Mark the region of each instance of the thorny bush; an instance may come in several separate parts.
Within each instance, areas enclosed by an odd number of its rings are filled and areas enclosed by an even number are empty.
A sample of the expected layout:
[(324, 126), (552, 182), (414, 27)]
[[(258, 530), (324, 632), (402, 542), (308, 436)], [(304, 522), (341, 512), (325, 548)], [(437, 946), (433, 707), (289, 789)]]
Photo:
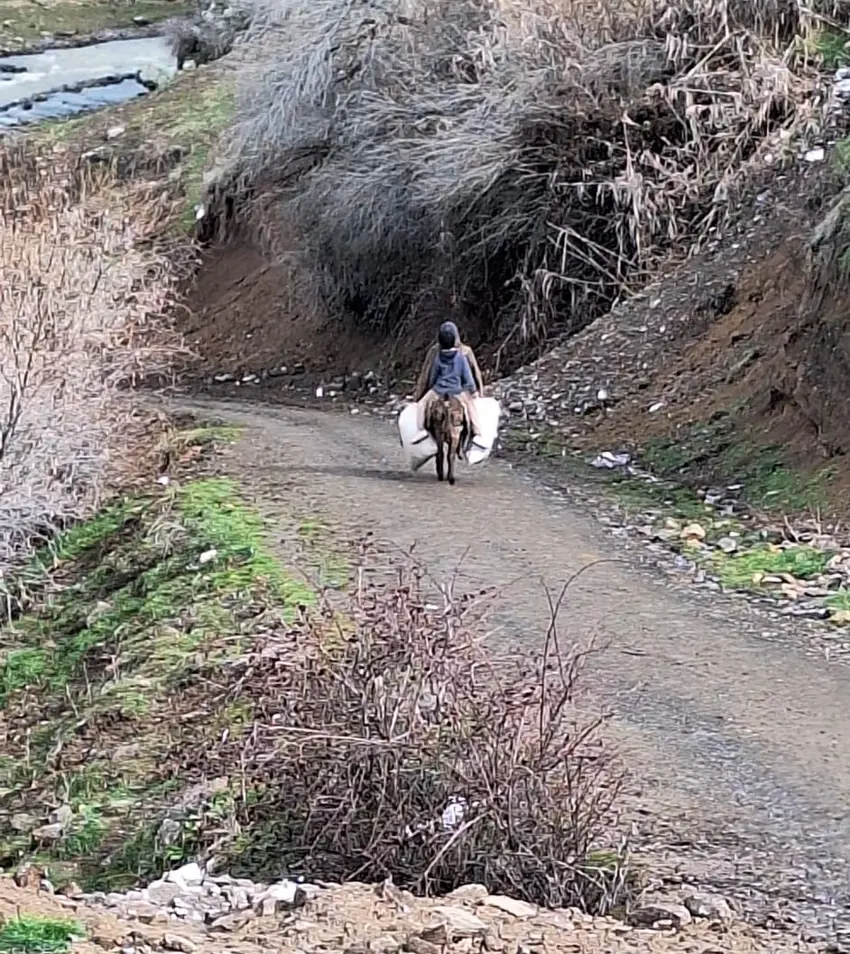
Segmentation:
[(93, 166), (59, 154), (43, 154), (31, 144), (11, 144), (0, 149), (0, 273), (0, 575), (31, 545), (48, 539), (56, 528), (88, 514), (96, 506), (105, 486), (131, 467), (134, 430), (143, 428), (126, 387), (138, 375), (152, 375), (166, 370), (172, 346), (158, 325), (177, 280), (167, 258), (149, 245), (171, 213), (174, 199), (149, 183), (117, 183), (109, 167)]
[(295, 645), (266, 643), (262, 651), (246, 661), (239, 698), (263, 684), (262, 700), (254, 696), (255, 722), (246, 742), (236, 742), (227, 762), (241, 765), (244, 799), (240, 821), (243, 832), (227, 863), (253, 875), (275, 876), (283, 870), (326, 879), (391, 880), (415, 892), (440, 893), (472, 881), (535, 903), (605, 912), (624, 900), (631, 887), (622, 846), (614, 845), (613, 805), (621, 785), (618, 769), (597, 735), (602, 719), (582, 719), (576, 713), (576, 688), (585, 654), (560, 645), (555, 611), (542, 656), (495, 664), (479, 645), (486, 596), (456, 602), (443, 593), (443, 607), (427, 602), (421, 569), (411, 564), (400, 572), (397, 584), (386, 589), (362, 585), (352, 627), (338, 627), (331, 616), (310, 623)]
[(641, 283), (664, 258), (694, 249), (721, 223), (742, 176), (765, 149), (780, 154), (779, 132), (789, 140), (820, 117), (816, 75), (809, 60), (819, 31), (846, 26), (846, 5), (826, 0), (805, 4), (792, 0), (495, 0), (367, 0), (257, 0), (247, 38), (251, 50), (239, 65), (240, 100), (227, 173), (218, 194), (244, 196), (262, 230), (291, 248), (295, 232), (332, 315), (349, 316), (375, 331), (397, 333), (450, 314), (472, 335), (510, 343), (505, 364), (515, 364), (549, 334), (579, 329), (607, 309), (627, 289)]

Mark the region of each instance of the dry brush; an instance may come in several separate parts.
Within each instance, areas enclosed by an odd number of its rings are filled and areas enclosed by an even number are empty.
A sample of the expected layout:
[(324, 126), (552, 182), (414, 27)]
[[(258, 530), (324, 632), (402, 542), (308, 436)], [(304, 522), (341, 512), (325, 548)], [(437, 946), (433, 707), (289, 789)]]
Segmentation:
[(510, 342), (518, 354), (553, 332), (580, 328), (672, 254), (695, 248), (721, 222), (741, 173), (773, 134), (815, 121), (814, 72), (809, 68), (807, 39), (825, 24), (844, 25), (848, 13), (841, 3), (788, 0), (560, 0), (427, 0), (375, 0), (354, 4), (337, 0), (257, 0), (240, 69), (240, 101), (230, 154), (231, 186), (251, 200), (256, 221), (265, 231), (298, 235), (329, 308), (376, 330), (396, 333), (438, 315), (452, 314), (489, 338)]
[[(615, 814), (622, 774), (599, 732), (603, 719), (582, 711), (577, 693), (585, 654), (559, 636), (556, 613), (542, 653), (496, 663), (483, 645), (485, 611), (494, 596), (433, 602), (433, 585), (423, 586), (423, 569), (407, 563), (394, 586), (362, 585), (353, 615), (340, 627), (333, 614), (302, 620), (302, 629), (271, 637), (229, 672), (230, 700), (252, 700), (253, 723), (248, 733), (214, 747), (217, 767), (232, 766), (236, 790), (244, 793), (234, 817), (237, 838), (219, 849), (227, 869), (257, 877), (276, 877), (283, 872), (328, 880), (391, 881), (417, 893), (439, 894), (470, 882), (484, 883), (493, 891), (556, 907), (572, 905), (603, 913), (626, 901), (633, 885)], [(197, 766), (183, 765), (188, 773), (209, 771), (208, 754), (198, 753)]]
[(163, 370), (172, 345), (157, 319), (168, 304), (175, 279), (165, 255), (155, 251), (150, 242), (173, 211), (173, 198), (152, 184), (141, 182), (118, 184), (109, 168), (91, 165), (65, 154), (42, 153), (31, 145), (10, 144), (0, 152), (0, 267), (3, 277), (0, 304), (0, 572), (34, 544), (43, 543), (59, 527), (87, 515), (98, 502), (105, 487), (132, 467), (134, 431), (142, 427), (126, 389), (137, 377)]

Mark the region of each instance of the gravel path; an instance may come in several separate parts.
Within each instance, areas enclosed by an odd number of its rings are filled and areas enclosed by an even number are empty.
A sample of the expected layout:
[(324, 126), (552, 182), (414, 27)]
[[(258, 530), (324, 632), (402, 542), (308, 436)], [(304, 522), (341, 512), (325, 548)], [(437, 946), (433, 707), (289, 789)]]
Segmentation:
[(463, 470), (454, 489), (437, 483), (431, 471), (416, 476), (405, 472), (393, 425), (373, 419), (309, 410), (191, 400), (176, 409), (224, 419), (244, 428), (242, 440), (231, 450), (230, 467), (271, 518), (297, 510), (320, 515), (345, 532), (373, 531), (377, 539), (406, 550), (415, 543), (417, 555), (439, 576), (457, 571), (461, 588), (497, 586), (504, 592), (491, 641), (495, 652), (539, 645), (549, 619), (544, 584), (555, 589), (584, 564), (611, 557), (583, 574), (572, 589), (562, 619), (572, 639), (594, 637), (606, 648), (593, 658), (587, 679), (594, 698), (615, 711), (613, 730), (638, 781), (636, 820), (642, 849), (664, 863), (668, 878), (715, 886), (765, 918), (798, 920), (838, 942), (845, 931), (850, 944), (850, 891), (846, 878), (850, 841), (850, 669), (781, 644), (771, 645), (753, 635), (760, 620), (744, 605), (715, 604), (663, 583), (625, 557), (592, 519), (551, 496), (500, 460), (475, 471)]

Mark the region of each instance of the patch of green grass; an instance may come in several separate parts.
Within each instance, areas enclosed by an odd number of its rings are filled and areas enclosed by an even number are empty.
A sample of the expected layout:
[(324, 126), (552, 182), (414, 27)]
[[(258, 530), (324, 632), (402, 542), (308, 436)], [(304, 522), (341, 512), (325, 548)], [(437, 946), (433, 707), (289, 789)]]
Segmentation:
[(200, 203), (203, 187), (203, 178), (214, 146), (232, 119), (235, 108), (235, 95), (231, 76), (212, 65), (204, 69), (178, 74), (171, 83), (146, 96), (117, 107), (67, 119), (43, 123), (28, 134), (34, 143), (51, 148), (101, 141), (103, 133), (110, 125), (121, 124), (126, 129), (113, 148), (129, 160), (136, 155), (142, 162), (152, 154), (165, 154), (173, 150), (182, 150), (182, 157), (173, 172), (179, 179), (186, 197), (183, 212), (174, 227), (185, 233), (195, 228), (195, 207)]
[(46, 673), (48, 666), (45, 650), (34, 647), (28, 648), (14, 649), (7, 653), (0, 669), (0, 708), (5, 707), (5, 702), (9, 695), (30, 685), (37, 683)]
[(730, 589), (750, 589), (758, 587), (761, 577), (787, 574), (796, 579), (808, 580), (822, 573), (832, 554), (805, 546), (794, 546), (783, 549), (769, 545), (765, 545), (738, 553), (728, 554), (716, 551), (711, 554), (708, 561), (721, 584)]
[(845, 177), (850, 173), (850, 137), (844, 137), (836, 142), (830, 154), (830, 161), (834, 169), (841, 175)]
[(823, 29), (816, 34), (811, 44), (815, 54), (825, 68), (829, 70), (834, 70), (850, 63), (850, 57), (846, 45), (850, 37), (843, 31), (832, 29)]
[(58, 847), (58, 857), (63, 860), (83, 858), (94, 855), (100, 847), (106, 834), (108, 826), (99, 808), (95, 806), (83, 806), (79, 813), (62, 837)]
[(173, 439), (175, 444), (180, 447), (199, 446), (203, 447), (214, 443), (229, 444), (235, 443), (241, 435), (241, 428), (222, 424), (210, 424), (201, 426), (182, 429), (176, 432)]
[(784, 448), (776, 446), (759, 446), (742, 439), (731, 416), (727, 415), (711, 423), (696, 426), (671, 438), (654, 438), (646, 441), (641, 450), (640, 462), (654, 475), (688, 485), (704, 485), (708, 483), (742, 484), (742, 496), (750, 505), (766, 511), (801, 512), (821, 510), (827, 506), (829, 485), (836, 472), (834, 466), (823, 466), (814, 472), (802, 473), (787, 465)]
[(80, 558), (86, 552), (102, 546), (119, 533), (129, 520), (139, 515), (142, 509), (138, 502), (124, 499), (106, 509), (88, 520), (74, 526), (59, 535), (50, 548), (46, 548), (37, 555), (42, 562), (48, 562), (48, 555), (53, 556), (57, 559), (69, 561)]
[(743, 483), (746, 500), (754, 505), (768, 511), (800, 512), (821, 510), (828, 505), (828, 489), (837, 472), (834, 465), (827, 465), (812, 473), (801, 473), (792, 469), (785, 464), (783, 448), (767, 447), (760, 448), (740, 444), (725, 451), (722, 463), (724, 470), (731, 478)]
[(73, 940), (85, 937), (85, 931), (79, 922), (68, 919), (45, 918), (36, 916), (21, 915), (6, 922), (0, 930), (0, 954), (60, 954), (69, 950)]
[[(211, 478), (173, 484), (149, 497), (119, 502), (90, 521), (63, 533), (39, 565), (47, 586), (28, 612), (0, 630), (0, 644), (8, 647), (0, 659), (0, 704), (10, 725), (27, 713), (38, 713), (15, 738), (26, 739), (7, 761), (0, 760), (0, 855), (12, 862), (31, 856), (29, 840), (3, 828), (7, 804), (41, 817), (44, 804), (68, 804), (75, 814), (62, 839), (40, 852), (51, 865), (58, 861), (84, 886), (129, 887), (140, 874), (152, 876), (192, 855), (203, 833), (190, 817), (175, 841), (160, 845), (158, 813), (176, 797), (163, 787), (161, 773), (180, 746), (203, 744), (207, 731), (218, 740), (225, 729), (233, 733), (253, 720), (252, 704), (221, 695), (205, 712), (203, 728), (185, 692), (214, 672), (218, 678), (222, 661), (241, 655), (253, 637), (252, 621), (295, 617), (299, 606), (316, 602), (314, 592), (293, 578), (266, 548), (264, 521), (241, 497), (233, 480)], [(181, 434), (186, 446), (235, 436), (232, 431), (200, 428)], [(129, 751), (119, 761), (84, 762), (95, 738), (101, 751), (126, 747)], [(57, 771), (54, 759), (61, 752), (64, 765), (79, 766), (71, 771)], [(167, 733), (161, 729), (164, 710), (173, 720)]]
[(213, 478), (205, 481), (196, 481), (177, 492), (180, 511), (196, 536), (208, 542), (209, 548), (216, 550), (216, 555), (209, 563), (208, 578), (215, 591), (237, 595), (244, 592), (261, 583), (285, 604), (285, 616), (293, 617), (299, 605), (314, 605), (316, 595), (306, 586), (285, 573), (279, 561), (265, 551), (265, 528), (259, 514), (239, 500), (233, 482), (226, 478)]
[(315, 569), (315, 581), (318, 589), (329, 589), (344, 590), (351, 579), (351, 567), (348, 558), (340, 549), (333, 529), (321, 520), (310, 518), (302, 522), (297, 529), (307, 559)]
[(0, 47), (12, 50), (25, 49), (27, 45), (43, 39), (43, 34), (65, 33), (85, 36), (104, 30), (134, 27), (133, 18), (141, 16), (152, 22), (189, 13), (195, 7), (187, 0), (135, 0), (133, 4), (115, 2), (111, 0), (62, 0), (49, 4), (24, 3), (19, 0), (0, 0)]
[(612, 474), (607, 484), (610, 494), (627, 513), (654, 512), (661, 516), (671, 516), (684, 521), (705, 523), (712, 513), (711, 509), (689, 488), (666, 480), (660, 481), (648, 481), (643, 478)]

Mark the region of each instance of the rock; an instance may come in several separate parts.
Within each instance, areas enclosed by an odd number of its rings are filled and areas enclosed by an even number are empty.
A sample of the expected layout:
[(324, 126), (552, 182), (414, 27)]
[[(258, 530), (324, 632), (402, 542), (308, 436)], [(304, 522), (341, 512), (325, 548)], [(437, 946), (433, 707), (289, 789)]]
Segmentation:
[(369, 949), (372, 954), (395, 954), (402, 948), (402, 944), (395, 935), (388, 934), (384, 934), (376, 938), (373, 938), (369, 943)]
[(447, 898), (460, 901), (477, 902), (488, 896), (489, 893), (485, 885), (470, 883), (459, 887), (455, 889), (446, 896)]
[(538, 912), (538, 908), (532, 904), (505, 896), (497, 895), (489, 895), (480, 902), (483, 905), (496, 908), (517, 918), (524, 919), (535, 917)]
[(108, 141), (110, 141), (120, 137), (125, 133), (126, 129), (125, 125), (114, 125), (116, 126), (109, 127), (106, 132), (105, 137)]
[(112, 759), (115, 762), (127, 761), (138, 757), (141, 751), (141, 746), (137, 743), (132, 743), (119, 746), (115, 749)]
[(694, 891), (685, 897), (683, 903), (692, 916), (729, 923), (735, 919), (733, 913), (725, 898), (705, 892)]
[(147, 888), (146, 892), (148, 900), (153, 904), (161, 908), (165, 908), (171, 905), (180, 894), (180, 887), (176, 884), (163, 880), (153, 881)]
[(124, 909), (127, 917), (136, 919), (146, 923), (152, 923), (162, 914), (161, 910), (153, 904), (143, 901), (137, 901), (126, 905)]
[(34, 816), (24, 813), (16, 813), (11, 816), (10, 823), (13, 830), (20, 833), (27, 834), (31, 832), (37, 827), (38, 821)]
[(213, 920), (210, 924), (210, 929), (215, 931), (226, 932), (234, 932), (245, 926), (252, 918), (252, 913), (249, 911), (240, 911), (224, 915)]
[(165, 875), (165, 880), (177, 885), (182, 888), (188, 886), (200, 886), (203, 882), (204, 878), (203, 873), (200, 867), (197, 863), (190, 863)]
[(410, 954), (441, 954), (442, 946), (428, 941), (417, 935), (413, 935), (407, 939), (404, 945), (404, 950), (410, 952)]
[[(433, 909), (432, 914), (447, 925), (450, 935), (455, 938), (479, 936), (487, 932), (487, 924), (475, 915), (463, 908), (452, 906), (438, 906)], [(423, 932), (422, 937), (429, 938)]]
[(420, 941), (438, 948), (442, 950), (451, 943), (452, 936), (451, 931), (446, 922), (440, 921), (439, 923), (427, 925), (421, 929), (417, 936)]
[(717, 545), (719, 549), (726, 553), (732, 553), (736, 551), (738, 547), (737, 541), (733, 538), (728, 536), (724, 536), (717, 540)]
[(261, 917), (274, 917), (279, 910), (277, 901), (273, 898), (267, 897), (263, 897), (256, 902), (254, 908), (257, 915)]
[(278, 905), (278, 910), (291, 910), (302, 906), (306, 903), (307, 897), (307, 893), (297, 884), (285, 878), (284, 880), (270, 886), (266, 893), (266, 897), (275, 900)]
[(33, 830), (32, 835), (36, 840), (45, 842), (50, 841), (58, 841), (62, 836), (64, 827), (62, 823), (57, 822), (42, 826)]
[(166, 817), (161, 823), (157, 832), (157, 836), (162, 843), (167, 846), (171, 845), (177, 842), (183, 833), (183, 824), (177, 819)]
[(59, 824), (65, 829), (73, 819), (74, 815), (73, 809), (68, 805), (63, 805), (51, 813), (50, 818), (50, 823)]
[(161, 945), (166, 950), (178, 952), (182, 954), (193, 954), (197, 949), (197, 944), (193, 941), (185, 937), (178, 935), (168, 933), (164, 935)]
[(150, 22), (149, 18), (142, 15), (137, 15), (132, 18), (134, 24), (142, 27), (150, 25), (151, 20)]
[(631, 923), (640, 926), (652, 927), (661, 922), (669, 922), (676, 930), (691, 922), (691, 914), (685, 906), (674, 902), (656, 901), (644, 904), (631, 911), (629, 919)]
[(704, 540), (706, 536), (706, 531), (700, 524), (692, 523), (685, 526), (681, 531), (680, 535), (684, 540), (691, 539)]
[(223, 887), (224, 895), (232, 909), (239, 911), (245, 910), (251, 908), (251, 899), (247, 889), (236, 885), (227, 885)]

